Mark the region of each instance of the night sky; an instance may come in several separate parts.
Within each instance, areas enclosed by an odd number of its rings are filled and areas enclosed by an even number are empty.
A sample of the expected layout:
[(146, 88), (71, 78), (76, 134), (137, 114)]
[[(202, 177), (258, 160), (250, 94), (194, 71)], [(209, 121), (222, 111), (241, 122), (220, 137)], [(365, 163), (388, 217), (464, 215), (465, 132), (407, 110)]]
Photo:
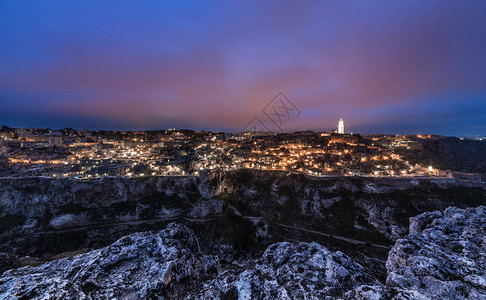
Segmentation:
[(215, 1), (132, 1), (0, 0), (0, 123), (15, 127), (32, 127), (110, 129), (162, 129), (170, 127), (232, 131), (238, 130), (256, 116), (272, 97), (282, 90), (300, 110), (302, 114), (283, 125), (285, 131), (334, 129), (341, 116), (345, 121), (347, 131), (367, 133), (430, 133), (461, 136), (486, 135), (486, 1)]

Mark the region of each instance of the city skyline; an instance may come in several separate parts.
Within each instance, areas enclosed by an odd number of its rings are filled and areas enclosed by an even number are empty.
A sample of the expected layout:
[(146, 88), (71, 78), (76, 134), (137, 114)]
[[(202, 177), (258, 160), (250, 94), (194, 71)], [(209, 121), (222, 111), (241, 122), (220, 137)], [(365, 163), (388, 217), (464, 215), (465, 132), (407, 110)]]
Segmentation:
[(459, 136), (435, 134), (435, 133), (420, 132), (411, 134), (407, 134), (386, 132), (373, 132), (369, 130), (365, 132), (352, 131), (344, 130), (344, 123), (343, 126), (343, 130), (340, 132), (340, 125), (342, 118), (338, 121), (338, 125), (333, 128), (332, 127), (315, 130), (308, 129), (306, 130), (258, 130), (258, 128), (253, 128), (246, 130), (232, 131), (190, 128), (177, 128), (173, 127), (140, 129), (115, 129), (95, 128), (83, 127), (85, 128), (62, 127), (57, 128), (55, 127), (15, 127), (4, 124), (0, 124), (1, 127), (7, 130), (47, 130), (50, 132), (59, 132), (65, 130), (85, 131), (102, 132), (131, 132), (135, 133), (140, 132), (155, 132), (188, 131), (214, 133), (225, 133), (229, 134), (238, 133), (259, 133), (265, 135), (266, 133), (277, 134), (289, 134), (302, 132), (325, 133), (329, 133), (353, 135), (359, 135), (398, 136), (418, 136), (416, 137), (424, 136), (451, 137), (481, 140), (482, 141), (486, 140), (486, 136), (478, 135), (471, 135)]
[(150, 1), (140, 4), (101, 1), (94, 3), (81, 2), (3, 1), (0, 5), (0, 44), (0, 123), (13, 127), (32, 128), (79, 128), (117, 130), (134, 130), (174, 128), (236, 132), (256, 116), (276, 93), (283, 91), (301, 111), (300, 116), (285, 123), (282, 131), (312, 130), (317, 131), (335, 129), (340, 116), (347, 121), (346, 131), (359, 133), (428, 134), (467, 136), (486, 135), (486, 61), (484, 55), (486, 51), (486, 4), (481, 2), (462, 3), (443, 1), (392, 3), (381, 1), (351, 4), (310, 2), (306, 5), (277, 2), (217, 3), (205, 4)]

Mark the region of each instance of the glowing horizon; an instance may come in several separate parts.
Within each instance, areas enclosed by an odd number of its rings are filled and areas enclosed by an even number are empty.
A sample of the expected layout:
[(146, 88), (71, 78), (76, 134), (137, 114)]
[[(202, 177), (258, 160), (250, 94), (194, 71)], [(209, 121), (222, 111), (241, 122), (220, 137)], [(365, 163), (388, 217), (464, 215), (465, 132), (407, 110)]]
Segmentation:
[(283, 91), (301, 111), (300, 117), (285, 124), (285, 131), (335, 129), (339, 118), (346, 120), (346, 132), (373, 132), (411, 134), (425, 133), (462, 136), (469, 135), (486, 135), (486, 3), (478, 1), (464, 3), (448, 1), (411, 1), (396, 3), (386, 1), (321, 3), (317, 1), (292, 2), (278, 1), (228, 3), (216, 1), (209, 4), (188, 1), (176, 2), (149, 1), (142, 3), (123, 1), (7, 1), (0, 3), (0, 124), (15, 127), (36, 127), (140, 130), (172, 127), (221, 131), (237, 131), (254, 117), (278, 91)]

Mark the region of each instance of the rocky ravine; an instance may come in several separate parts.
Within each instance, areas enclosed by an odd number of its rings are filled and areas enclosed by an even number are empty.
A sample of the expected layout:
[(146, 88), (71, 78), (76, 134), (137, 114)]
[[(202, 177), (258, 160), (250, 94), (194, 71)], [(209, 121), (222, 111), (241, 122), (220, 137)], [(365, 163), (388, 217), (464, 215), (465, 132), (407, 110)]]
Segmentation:
[(349, 257), (339, 251), (333, 252), (316, 243), (294, 243), (282, 242), (271, 245), (259, 260), (246, 262), (246, 266), (222, 265), (217, 257), (205, 255), (199, 248), (195, 235), (185, 226), (174, 224), (157, 233), (137, 233), (124, 237), (108, 247), (73, 257), (47, 263), (39, 267), (14, 269), (4, 273), (0, 280), (0, 299), (30, 298), (53, 299), (103, 299), (107, 298), (142, 299), (150, 298), (225, 299), (387, 299), (486, 299), (486, 206), (476, 208), (460, 209), (451, 207), (442, 212), (425, 213), (410, 219), (410, 235), (398, 240), (390, 252), (386, 266), (388, 275), (385, 284), (380, 283)]
[[(355, 178), (319, 178), (281, 172), (269, 172), (254, 170), (233, 170), (211, 178), (207, 172), (201, 172), (200, 176), (172, 176), (133, 178), (102, 178), (89, 180), (36, 178), (0, 179), (0, 252), (48, 259), (54, 255), (81, 249), (96, 249), (106, 246), (131, 233), (162, 229), (170, 222), (184, 223), (198, 234), (201, 248), (205, 249), (215, 247), (214, 255), (218, 252), (219, 244), (232, 245), (242, 256), (256, 250), (259, 257), (270, 244), (291, 239), (301, 241), (316, 241), (334, 250), (339, 250), (351, 256), (369, 269), (364, 259), (360, 260), (353, 253), (362, 251), (344, 243), (335, 242), (331, 248), (332, 239), (320, 239), (317, 235), (278, 227), (275, 223), (371, 243), (388, 246), (408, 233), (408, 219), (425, 211), (442, 210), (449, 206), (472, 207), (484, 204), (485, 190), (481, 188), (470, 188), (437, 184), (425, 181), (411, 187), (410, 180)], [(365, 255), (381, 261), (379, 271), (373, 263), (371, 268), (381, 274), (381, 280), (385, 278), (384, 262), (387, 256), (387, 250), (374, 249)]]

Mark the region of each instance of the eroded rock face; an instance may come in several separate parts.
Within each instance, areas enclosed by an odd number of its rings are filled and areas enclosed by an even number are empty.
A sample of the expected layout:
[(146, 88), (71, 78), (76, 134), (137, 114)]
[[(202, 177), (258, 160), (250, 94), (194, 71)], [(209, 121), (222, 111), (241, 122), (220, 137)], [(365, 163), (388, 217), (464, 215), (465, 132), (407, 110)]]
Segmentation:
[(0, 279), (0, 299), (7, 299), (94, 299), (142, 299), (162, 297), (180, 298), (187, 286), (198, 283), (205, 278), (206, 274), (217, 271), (218, 266), (217, 259), (211, 256), (205, 256), (200, 253), (198, 242), (192, 231), (183, 225), (170, 224), (167, 228), (155, 234), (148, 232), (131, 234), (120, 239), (110, 246), (84, 254), (47, 263), (41, 266), (33, 268), (22, 268), (5, 272)]
[(86, 213), (82, 214), (65, 214), (55, 217), (50, 221), (50, 225), (54, 228), (58, 230), (60, 230), (74, 227), (88, 225), (89, 223), (89, 218)]
[[(249, 267), (245, 271), (229, 270), (222, 273), (214, 280), (207, 282), (199, 293), (190, 295), (188, 299), (223, 299), (230, 297), (241, 299), (323, 299), (327, 297), (341, 298), (354, 289), (363, 285), (375, 285), (377, 290), (382, 291), (382, 285), (369, 275), (361, 266), (339, 251), (333, 252), (316, 243), (303, 243), (293, 244), (286, 242), (271, 245), (254, 267)], [(364, 293), (373, 293), (370, 287), (366, 286)]]
[(11, 269), (20, 267), (19, 266), (19, 257), (13, 254), (7, 253), (0, 253), (0, 275), (5, 271)]
[(219, 200), (202, 200), (200, 201), (194, 205), (193, 209), (188, 213), (188, 216), (192, 218), (204, 218), (209, 216), (220, 215), (222, 214), (223, 210), (223, 202)]
[(399, 239), (390, 252), (386, 265), (388, 272), (387, 287), (398, 291), (398, 297), (407, 297), (433, 299), (486, 299), (486, 207), (482, 207), (462, 209), (450, 207), (443, 212), (425, 213), (410, 219), (410, 234), (403, 239)]
[[(108, 177), (89, 180), (80, 180), (72, 178), (34, 178), (0, 179), (0, 252), (7, 252), (22, 256), (42, 256), (46, 254), (56, 254), (81, 248), (97, 248), (111, 244), (119, 238), (133, 232), (160, 229), (156, 222), (162, 221), (167, 222), (188, 216), (201, 197), (197, 189), (202, 188), (198, 178), (190, 176), (157, 176), (140, 178), (114, 178)], [(190, 218), (196, 218), (200, 215), (222, 213), (222, 203), (215, 203), (211, 210), (201, 208)], [(147, 221), (154, 226), (131, 226), (131, 222)], [(99, 223), (110, 227), (109, 233), (98, 227)], [(65, 232), (76, 230), (74, 237), (66, 236)], [(214, 201), (211, 199), (203, 199), (203, 201)]]

